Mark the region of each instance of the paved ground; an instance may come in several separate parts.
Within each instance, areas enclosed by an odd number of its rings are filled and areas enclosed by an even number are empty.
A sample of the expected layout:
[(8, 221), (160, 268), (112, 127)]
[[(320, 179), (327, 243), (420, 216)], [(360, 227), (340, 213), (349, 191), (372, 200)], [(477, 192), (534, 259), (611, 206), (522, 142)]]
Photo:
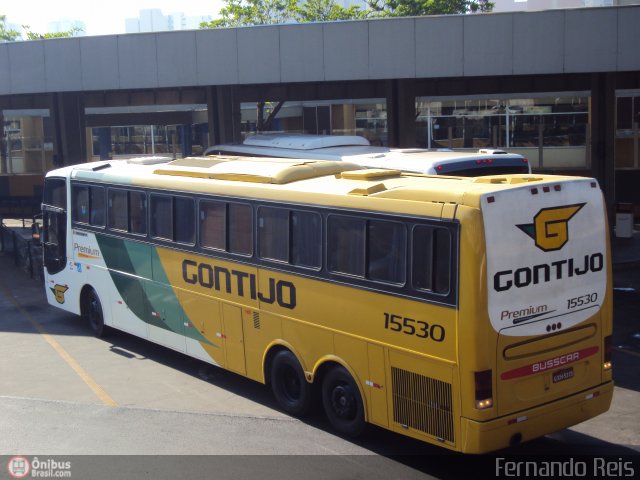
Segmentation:
[[(235, 475), (244, 468), (264, 477), (266, 472), (282, 474), (281, 468), (312, 478), (459, 478), (478, 460), (454, 454), (373, 427), (362, 440), (350, 441), (334, 435), (320, 415), (301, 422), (278, 411), (266, 387), (124, 333), (114, 332), (106, 339), (96, 339), (78, 318), (47, 306), (41, 284), (14, 266), (10, 254), (0, 254), (0, 455), (91, 455), (95, 454), (176, 455), (267, 455), (270, 460), (251, 458), (235, 462), (221, 459), (215, 468), (221, 478), (246, 478)], [(615, 269), (615, 291), (614, 376), (617, 385), (611, 410), (604, 415), (562, 432), (501, 452), (505, 454), (601, 454), (624, 455), (640, 451), (640, 272), (636, 267)], [(168, 462), (129, 461), (127, 477), (146, 478), (164, 477), (177, 464), (196, 472), (212, 459), (208, 457), (183, 465), (180, 460)], [(281, 455), (305, 456), (302, 462)], [(6, 474), (2, 465), (0, 479)]]

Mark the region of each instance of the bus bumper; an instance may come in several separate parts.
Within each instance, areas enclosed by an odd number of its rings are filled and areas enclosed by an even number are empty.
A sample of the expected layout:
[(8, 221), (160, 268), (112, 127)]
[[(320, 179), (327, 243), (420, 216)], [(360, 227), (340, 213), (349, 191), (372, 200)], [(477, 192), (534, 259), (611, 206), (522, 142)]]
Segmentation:
[(460, 450), (466, 453), (484, 453), (494, 451), (549, 434), (580, 423), (605, 412), (609, 409), (613, 393), (613, 382), (611, 381), (585, 391), (542, 406), (523, 411), (487, 422), (480, 422), (462, 417)]

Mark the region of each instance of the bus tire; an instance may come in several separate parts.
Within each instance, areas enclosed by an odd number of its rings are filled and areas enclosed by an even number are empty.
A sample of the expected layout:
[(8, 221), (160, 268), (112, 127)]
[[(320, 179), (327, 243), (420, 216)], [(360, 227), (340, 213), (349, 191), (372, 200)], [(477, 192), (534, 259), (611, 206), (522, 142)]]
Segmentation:
[(304, 416), (309, 412), (311, 405), (311, 385), (306, 381), (303, 369), (294, 354), (287, 350), (280, 350), (273, 358), (271, 362), (270, 375), (270, 385), (275, 398), (280, 408), (291, 415), (298, 416)]
[(363, 432), (366, 426), (364, 411), (364, 405), (358, 388), (354, 380), (348, 371), (343, 366), (336, 366), (325, 374), (322, 384), (322, 398), (324, 410), (327, 417), (333, 428), (340, 433), (350, 437), (357, 437)]
[(94, 289), (90, 289), (87, 294), (85, 304), (84, 314), (95, 336), (100, 337), (104, 336), (106, 332), (106, 328), (104, 322), (104, 315), (100, 300), (98, 295)]

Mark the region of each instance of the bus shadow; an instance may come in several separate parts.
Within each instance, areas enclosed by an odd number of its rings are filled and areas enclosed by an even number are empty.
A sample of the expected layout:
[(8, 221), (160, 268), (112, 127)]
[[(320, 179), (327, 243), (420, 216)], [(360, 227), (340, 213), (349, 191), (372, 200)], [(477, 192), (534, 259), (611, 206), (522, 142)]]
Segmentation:
[(616, 459), (621, 456), (626, 457), (640, 455), (640, 448), (634, 448), (605, 441), (568, 429), (512, 447), (488, 454), (480, 455), (462, 454), (395, 434), (377, 427), (370, 427), (365, 437), (355, 443), (376, 453), (432, 477), (447, 480), (477, 478), (495, 478), (499, 459), (514, 461), (532, 461), (536, 462), (581, 460), (591, 464), (594, 458), (608, 457)]
[[(513, 447), (486, 455), (469, 455), (457, 453), (398, 434), (370, 424), (362, 437), (354, 439), (336, 434), (325, 417), (320, 404), (316, 402), (310, 415), (300, 420), (308, 426), (342, 438), (364, 449), (422, 473), (436, 478), (450, 480), (469, 477), (469, 472), (478, 472), (477, 479), (495, 475), (496, 458), (533, 460), (582, 458), (587, 456), (640, 455), (640, 450), (606, 441), (568, 429)], [(108, 337), (104, 338), (113, 353), (134, 360), (151, 360), (274, 410), (279, 410), (268, 387), (236, 374), (120, 331), (111, 331)]]
[[(246, 398), (267, 407), (278, 409), (271, 395), (270, 390), (264, 385), (242, 376), (163, 346), (119, 330), (109, 329), (107, 334), (100, 339), (109, 345), (110, 352), (133, 361), (144, 361), (149, 360), (203, 381), (232, 393)], [(91, 334), (90, 326), (86, 326), (87, 336)]]

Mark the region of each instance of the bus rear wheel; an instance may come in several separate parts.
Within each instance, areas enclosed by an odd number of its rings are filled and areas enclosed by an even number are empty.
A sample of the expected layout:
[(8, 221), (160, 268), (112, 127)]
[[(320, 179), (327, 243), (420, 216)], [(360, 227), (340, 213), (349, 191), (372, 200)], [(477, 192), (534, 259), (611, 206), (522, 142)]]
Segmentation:
[(99, 297), (95, 290), (90, 289), (86, 295), (84, 306), (84, 315), (88, 322), (95, 336), (100, 337), (104, 336), (106, 332), (106, 328), (104, 322), (104, 316), (103, 311)]
[(303, 416), (309, 412), (311, 405), (311, 386), (306, 380), (302, 367), (293, 353), (287, 350), (282, 350), (273, 357), (270, 370), (270, 382), (272, 391), (277, 402), (281, 409), (290, 414), (296, 416)]
[(330, 370), (325, 376), (322, 383), (322, 398), (324, 410), (326, 415), (334, 429), (343, 434), (352, 437), (356, 437), (362, 433), (366, 425), (364, 414), (364, 405), (358, 387), (349, 372), (343, 366), (337, 366)]

